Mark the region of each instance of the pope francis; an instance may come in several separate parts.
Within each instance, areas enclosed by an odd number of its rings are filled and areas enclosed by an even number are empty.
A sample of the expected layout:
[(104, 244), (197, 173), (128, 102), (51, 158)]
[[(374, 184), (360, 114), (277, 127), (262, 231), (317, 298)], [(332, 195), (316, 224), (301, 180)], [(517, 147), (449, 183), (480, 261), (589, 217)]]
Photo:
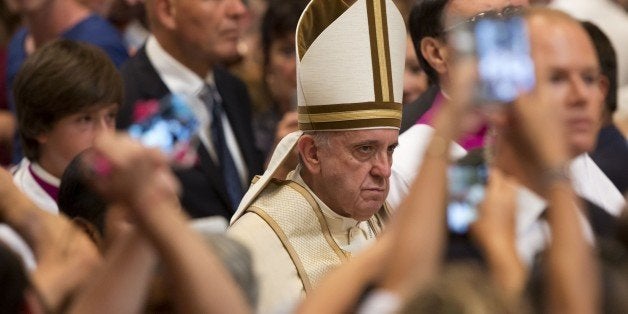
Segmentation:
[[(312, 0), (302, 15), (296, 30), (298, 116), (300, 130), (285, 137), (275, 151), (267, 171), (249, 188), (232, 220), (228, 233), (251, 250), (260, 290), (258, 312), (267, 313), (295, 302), (310, 291), (327, 272), (364, 248), (382, 232), (388, 215), (388, 207), (385, 201), (388, 193), (393, 151), (397, 144), (401, 115), (406, 37), (404, 20), (392, 0)], [(272, 178), (295, 146), (299, 154), (300, 163), (283, 181)]]

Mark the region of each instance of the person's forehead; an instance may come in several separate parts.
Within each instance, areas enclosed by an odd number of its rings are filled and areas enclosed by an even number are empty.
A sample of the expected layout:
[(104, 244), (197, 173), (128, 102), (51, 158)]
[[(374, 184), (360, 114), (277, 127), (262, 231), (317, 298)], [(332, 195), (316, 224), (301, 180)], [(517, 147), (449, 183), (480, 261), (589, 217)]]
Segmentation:
[(509, 6), (529, 6), (529, 0), (451, 0), (445, 11), (447, 15), (466, 18), (471, 17), (479, 13), (489, 11), (496, 10), (498, 11)]
[(571, 66), (598, 67), (596, 54), (592, 43), (585, 30), (576, 23), (578, 22), (559, 20), (546, 19), (533, 19), (529, 22), (531, 41), (531, 46), (535, 62), (541, 64), (552, 64), (555, 66)]
[(396, 143), (398, 137), (399, 131), (395, 129), (366, 129), (364, 130), (354, 130), (344, 131), (336, 133), (335, 138), (345, 143), (377, 142), (384, 142), (389, 144)]

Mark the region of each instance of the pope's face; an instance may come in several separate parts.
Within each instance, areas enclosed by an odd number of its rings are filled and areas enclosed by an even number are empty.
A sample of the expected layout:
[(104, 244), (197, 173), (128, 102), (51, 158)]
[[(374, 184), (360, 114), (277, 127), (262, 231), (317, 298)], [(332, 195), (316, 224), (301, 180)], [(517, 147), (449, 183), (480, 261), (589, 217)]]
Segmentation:
[(530, 22), (532, 56), (534, 60), (537, 74), (537, 85), (543, 85), (548, 87), (551, 103), (558, 107), (562, 121), (566, 126), (568, 146), (573, 157), (593, 149), (596, 142), (597, 135), (601, 126), (604, 97), (604, 91), (600, 78), (600, 69), (594, 47), (585, 31), (574, 22), (557, 21), (549, 25), (545, 20), (533, 18)]
[(319, 188), (318, 195), (321, 200), (333, 210), (341, 215), (361, 221), (371, 218), (382, 206), (388, 194), (391, 171), (393, 150), (397, 146), (398, 130), (384, 129), (368, 130), (337, 132), (330, 136), (329, 143), (320, 146), (319, 152), (320, 164), (320, 171), (316, 177)]

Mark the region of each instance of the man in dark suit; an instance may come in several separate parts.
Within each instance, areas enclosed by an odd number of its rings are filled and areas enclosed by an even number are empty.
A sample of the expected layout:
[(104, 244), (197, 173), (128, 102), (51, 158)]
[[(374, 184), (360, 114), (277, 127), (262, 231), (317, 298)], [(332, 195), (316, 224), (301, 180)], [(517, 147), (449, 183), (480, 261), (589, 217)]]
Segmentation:
[(237, 55), (237, 45), (242, 21), (246, 8), (241, 0), (219, 1), (187, 0), (148, 0), (146, 4), (147, 14), (153, 34), (139, 52), (123, 66), (122, 73), (125, 83), (126, 95), (125, 102), (118, 119), (119, 127), (126, 128), (132, 121), (135, 105), (147, 100), (158, 100), (171, 93), (182, 94), (186, 96), (201, 125), (200, 129), (199, 162), (191, 169), (180, 169), (176, 171), (183, 188), (181, 203), (193, 218), (218, 215), (230, 219), (252, 177), (262, 172), (263, 157), (255, 146), (251, 122), (250, 100), (245, 85), (217, 64), (222, 61)]

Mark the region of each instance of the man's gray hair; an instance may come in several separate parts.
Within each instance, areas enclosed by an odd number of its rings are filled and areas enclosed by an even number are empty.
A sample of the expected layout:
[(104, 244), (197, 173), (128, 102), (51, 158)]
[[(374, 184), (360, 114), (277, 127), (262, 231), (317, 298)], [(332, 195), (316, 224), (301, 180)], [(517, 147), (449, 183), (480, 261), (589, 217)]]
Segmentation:
[(252, 261), (252, 257), (248, 249), (237, 241), (222, 234), (218, 234), (209, 232), (201, 232), (208, 244), (212, 247), (214, 252), (219, 258), (227, 269), (235, 281), (242, 290), (250, 305), (254, 308), (257, 306), (258, 294), (258, 284), (253, 271)]

